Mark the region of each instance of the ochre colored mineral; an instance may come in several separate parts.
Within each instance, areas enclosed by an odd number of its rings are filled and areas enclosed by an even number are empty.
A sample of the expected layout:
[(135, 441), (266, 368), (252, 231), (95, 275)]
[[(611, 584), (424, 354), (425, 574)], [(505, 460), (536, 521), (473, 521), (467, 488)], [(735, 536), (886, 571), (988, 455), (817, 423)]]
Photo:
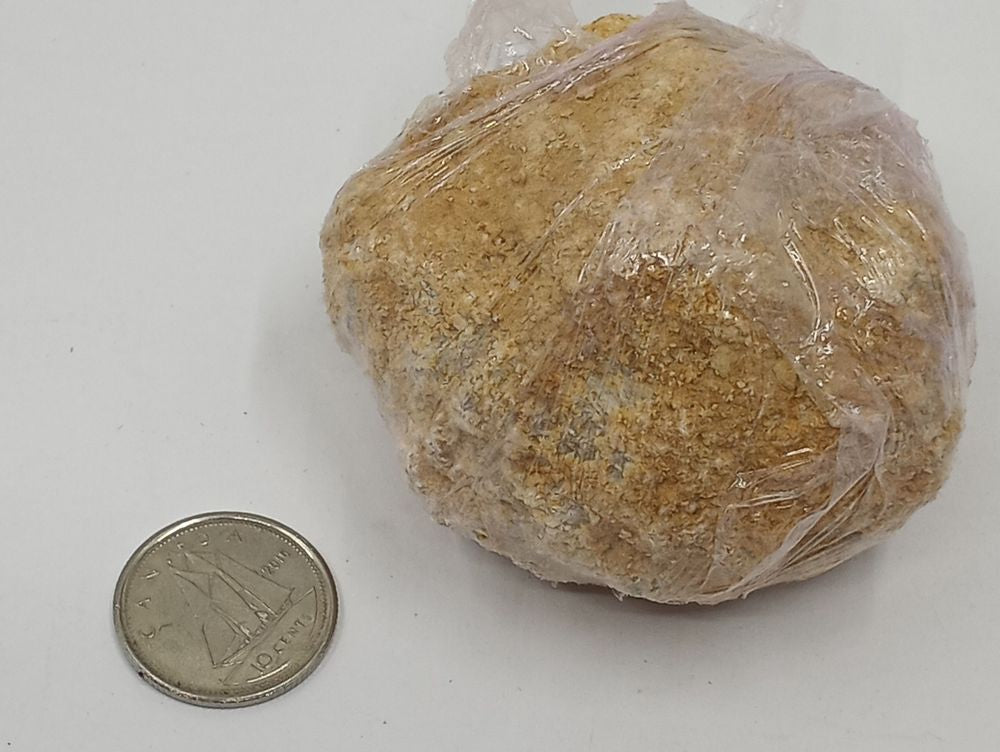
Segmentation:
[(519, 64), (472, 79), (421, 110), (395, 144), (349, 181), (335, 201), (322, 235), (329, 311), (343, 338), (367, 366), (406, 457), (408, 473), (437, 519), (549, 581), (604, 584), (624, 594), (669, 603), (718, 603), (768, 585), (815, 576), (881, 540), (939, 491), (962, 427), (964, 393), (973, 354), (972, 301), (962, 240), (947, 215), (926, 149), (912, 122), (877, 91), (826, 68), (801, 50), (739, 30), (672, 2), (645, 19), (617, 16), (602, 19)]

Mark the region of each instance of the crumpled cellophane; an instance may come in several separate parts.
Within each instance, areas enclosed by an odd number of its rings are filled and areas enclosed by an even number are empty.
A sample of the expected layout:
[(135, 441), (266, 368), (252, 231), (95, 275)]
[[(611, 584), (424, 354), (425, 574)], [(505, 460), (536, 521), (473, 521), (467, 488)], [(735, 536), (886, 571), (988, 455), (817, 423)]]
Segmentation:
[[(491, 14), (481, 10), (449, 53), (449, 67), (460, 80), (441, 96), (425, 102), (397, 141), (343, 187), (328, 217), (323, 236), (329, 309), (343, 340), (365, 362), (406, 456), (409, 475), (438, 519), (550, 581), (604, 584), (623, 594), (669, 603), (719, 603), (762, 587), (817, 575), (883, 539), (938, 492), (962, 427), (964, 394), (974, 353), (973, 302), (962, 237), (950, 221), (924, 142), (912, 122), (878, 91), (826, 68), (802, 50), (711, 19), (676, 1), (643, 19), (615, 15), (570, 31), (563, 2), (556, 2), (515, 27), (517, 37), (535, 43), (513, 55), (501, 36), (489, 45)], [(492, 2), (508, 14), (519, 2)]]

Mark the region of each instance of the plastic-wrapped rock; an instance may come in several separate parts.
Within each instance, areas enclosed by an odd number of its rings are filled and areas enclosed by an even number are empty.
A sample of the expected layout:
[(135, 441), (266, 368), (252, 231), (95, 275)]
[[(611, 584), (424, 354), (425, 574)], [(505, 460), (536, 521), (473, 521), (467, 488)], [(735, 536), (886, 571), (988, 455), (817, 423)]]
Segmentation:
[(644, 19), (608, 16), (500, 72), (481, 74), (422, 107), (395, 144), (349, 181), (335, 201), (322, 234), (329, 311), (342, 337), (367, 366), (406, 457), (409, 475), (437, 519), (549, 581), (604, 584), (624, 594), (669, 603), (718, 603), (769, 585), (818, 575), (886, 537), (940, 490), (962, 426), (964, 393), (973, 356), (972, 297), (961, 236), (951, 224), (924, 144), (913, 123), (878, 91), (826, 68), (801, 50), (716, 21), (672, 2)]

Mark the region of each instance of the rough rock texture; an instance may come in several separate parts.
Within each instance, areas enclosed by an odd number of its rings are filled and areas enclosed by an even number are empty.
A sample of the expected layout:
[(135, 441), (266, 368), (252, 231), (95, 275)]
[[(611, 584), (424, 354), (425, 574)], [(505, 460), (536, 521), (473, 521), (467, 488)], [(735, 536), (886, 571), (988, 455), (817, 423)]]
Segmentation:
[(322, 234), (330, 315), (347, 343), (364, 360), (406, 454), (409, 475), (437, 519), (548, 580), (605, 584), (625, 594), (671, 603), (717, 603), (775, 583), (817, 575), (885, 537), (939, 491), (962, 425), (964, 389), (972, 356), (971, 296), (961, 238), (950, 223), (923, 143), (911, 121), (876, 91), (825, 68), (803, 52), (725, 25), (672, 2), (647, 18), (605, 17), (533, 59), (471, 81), (421, 109), (397, 142), (343, 187)]

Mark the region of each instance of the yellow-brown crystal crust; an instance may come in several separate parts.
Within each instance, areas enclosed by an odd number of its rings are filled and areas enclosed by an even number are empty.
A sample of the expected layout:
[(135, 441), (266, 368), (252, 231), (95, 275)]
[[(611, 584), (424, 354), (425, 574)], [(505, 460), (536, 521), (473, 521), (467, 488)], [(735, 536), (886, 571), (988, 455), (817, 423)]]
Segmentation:
[(820, 65), (805, 53), (725, 25), (673, 2), (647, 18), (607, 16), (522, 64), (474, 79), (416, 117), (393, 146), (343, 187), (321, 236), (330, 315), (375, 380), (384, 410), (405, 450), (409, 475), (437, 519), (548, 580), (605, 584), (625, 594), (671, 603), (717, 603), (771, 584), (817, 575), (885, 537), (939, 491), (961, 427), (963, 392), (972, 355), (971, 298), (960, 237), (950, 223), (923, 145), (912, 123), (877, 92)]

